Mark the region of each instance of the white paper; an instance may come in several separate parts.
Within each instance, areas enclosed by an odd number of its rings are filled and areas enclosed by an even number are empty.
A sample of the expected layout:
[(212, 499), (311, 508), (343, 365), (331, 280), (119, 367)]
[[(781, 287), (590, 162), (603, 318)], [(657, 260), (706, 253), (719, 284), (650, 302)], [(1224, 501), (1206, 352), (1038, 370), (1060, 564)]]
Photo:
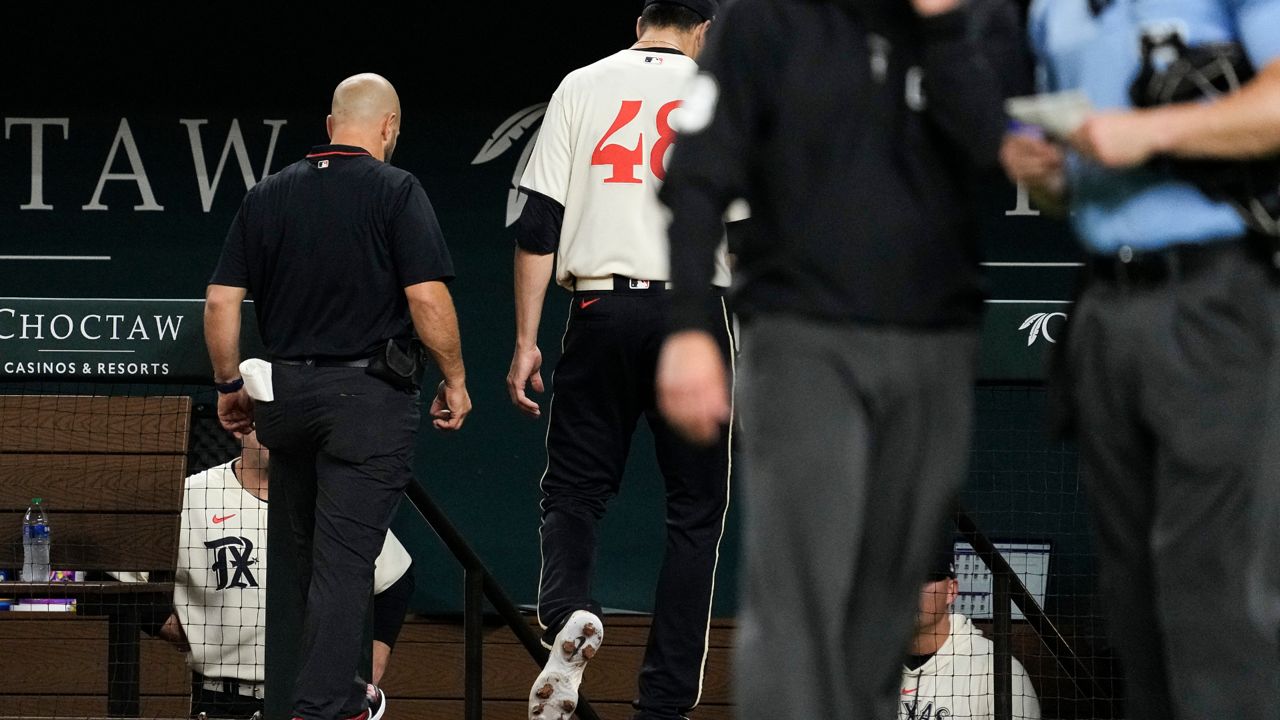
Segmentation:
[(1084, 93), (1078, 90), (1018, 97), (1006, 99), (1005, 107), (1006, 113), (1017, 121), (1042, 128), (1048, 135), (1060, 139), (1066, 139), (1076, 131), (1093, 111), (1092, 104)]
[(272, 377), (272, 365), (267, 361), (257, 358), (252, 358), (242, 362), (239, 367), (246, 391), (256, 401), (269, 402), (274, 400)]

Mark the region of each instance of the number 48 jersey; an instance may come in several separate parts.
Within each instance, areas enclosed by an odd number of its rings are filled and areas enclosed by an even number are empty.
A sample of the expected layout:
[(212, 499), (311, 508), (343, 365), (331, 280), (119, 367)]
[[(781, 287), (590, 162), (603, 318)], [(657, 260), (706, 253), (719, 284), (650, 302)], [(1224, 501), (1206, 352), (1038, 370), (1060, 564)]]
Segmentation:
[[(669, 281), (669, 256), (666, 232), (671, 216), (657, 199), (657, 190), (665, 176), (666, 161), (674, 141), (682, 94), (698, 70), (695, 61), (680, 53), (627, 49), (570, 73), (552, 96), (521, 184), (525, 190), (539, 193), (565, 207), (557, 255), (557, 283), (573, 291), (575, 278), (598, 278), (616, 275), (651, 281)], [(727, 287), (731, 281), (724, 242), (718, 251), (714, 284)]]

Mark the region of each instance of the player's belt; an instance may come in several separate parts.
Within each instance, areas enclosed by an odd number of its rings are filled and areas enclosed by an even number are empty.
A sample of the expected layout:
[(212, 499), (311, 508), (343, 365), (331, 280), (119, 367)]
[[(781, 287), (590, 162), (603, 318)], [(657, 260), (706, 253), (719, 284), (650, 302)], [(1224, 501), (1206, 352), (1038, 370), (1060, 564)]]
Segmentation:
[(223, 679), (203, 678), (201, 684), (204, 689), (214, 692), (258, 699), (265, 699), (265, 683), (248, 682), (235, 679)]
[(667, 281), (645, 280), (614, 275), (609, 277), (591, 278), (575, 278), (574, 285), (575, 292), (589, 292), (612, 291), (620, 292), (664, 290), (670, 289), (671, 283)]

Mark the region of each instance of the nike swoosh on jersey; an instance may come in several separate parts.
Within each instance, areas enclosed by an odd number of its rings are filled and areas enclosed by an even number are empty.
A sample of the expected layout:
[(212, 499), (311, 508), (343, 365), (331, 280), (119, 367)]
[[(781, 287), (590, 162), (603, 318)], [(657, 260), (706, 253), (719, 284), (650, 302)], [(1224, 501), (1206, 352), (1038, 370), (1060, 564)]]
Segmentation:
[(587, 300), (587, 299), (582, 300), (580, 304), (580, 309), (585, 309), (599, 301), (602, 298), (595, 298)]
[(215, 524), (220, 524), (236, 516), (238, 514), (231, 514), (229, 515), (220, 517), (215, 514), (212, 518), (212, 522)]

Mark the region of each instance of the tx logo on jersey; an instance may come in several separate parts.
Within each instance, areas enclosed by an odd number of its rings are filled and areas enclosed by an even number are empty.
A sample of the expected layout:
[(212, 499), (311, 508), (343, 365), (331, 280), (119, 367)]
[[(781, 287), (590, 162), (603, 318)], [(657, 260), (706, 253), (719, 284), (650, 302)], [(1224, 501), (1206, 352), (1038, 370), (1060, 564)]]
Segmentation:
[[(503, 121), (487, 141), (472, 161), (471, 165), (481, 165), (495, 160), (503, 155), (521, 139), (527, 131), (541, 120), (546, 111), (547, 103), (541, 103), (520, 110)], [(508, 192), (505, 226), (509, 227), (515, 223), (523, 209), (525, 202), (525, 196), (519, 192), (519, 184), (527, 165), (539, 131), (535, 129), (528, 139), (516, 165)]]
[(919, 700), (914, 700), (910, 702), (904, 701), (900, 704), (902, 711), (899, 715), (899, 720), (943, 720), (953, 717), (952, 711), (948, 708), (942, 707), (936, 707), (932, 701), (927, 701), (922, 708)]
[(225, 537), (220, 539), (205, 542), (205, 546), (213, 552), (214, 561), (210, 568), (215, 574), (217, 581), (216, 590), (239, 588), (259, 587), (259, 583), (250, 570), (250, 566), (258, 563), (253, 557), (254, 545), (247, 537)]

